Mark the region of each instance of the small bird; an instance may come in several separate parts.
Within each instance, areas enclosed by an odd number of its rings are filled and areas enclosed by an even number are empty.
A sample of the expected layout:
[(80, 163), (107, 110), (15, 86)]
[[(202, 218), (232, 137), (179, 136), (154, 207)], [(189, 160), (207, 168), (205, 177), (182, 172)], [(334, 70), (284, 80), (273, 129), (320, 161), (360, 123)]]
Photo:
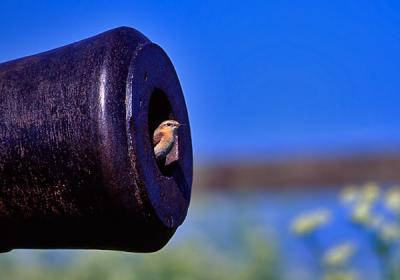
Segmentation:
[(153, 136), (154, 152), (157, 161), (165, 160), (167, 156), (171, 151), (175, 143), (178, 130), (178, 128), (183, 125), (174, 120), (166, 120), (161, 123), (154, 132)]

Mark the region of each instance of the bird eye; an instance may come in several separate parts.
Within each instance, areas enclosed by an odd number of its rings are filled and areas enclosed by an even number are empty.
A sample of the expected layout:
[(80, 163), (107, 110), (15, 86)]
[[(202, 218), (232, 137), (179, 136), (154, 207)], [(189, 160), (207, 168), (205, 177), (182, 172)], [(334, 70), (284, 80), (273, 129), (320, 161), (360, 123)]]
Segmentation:
[(167, 126), (171, 126), (171, 123), (167, 123)]

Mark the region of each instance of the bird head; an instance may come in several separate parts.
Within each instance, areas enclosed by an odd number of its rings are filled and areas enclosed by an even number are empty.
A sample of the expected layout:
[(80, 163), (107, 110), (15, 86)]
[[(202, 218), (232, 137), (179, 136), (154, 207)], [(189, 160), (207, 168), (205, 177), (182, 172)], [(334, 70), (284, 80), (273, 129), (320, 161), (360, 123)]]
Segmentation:
[(175, 135), (178, 130), (179, 127), (183, 125), (174, 120), (167, 120), (165, 121), (164, 121), (159, 125), (158, 130), (161, 132), (171, 133), (171, 132)]

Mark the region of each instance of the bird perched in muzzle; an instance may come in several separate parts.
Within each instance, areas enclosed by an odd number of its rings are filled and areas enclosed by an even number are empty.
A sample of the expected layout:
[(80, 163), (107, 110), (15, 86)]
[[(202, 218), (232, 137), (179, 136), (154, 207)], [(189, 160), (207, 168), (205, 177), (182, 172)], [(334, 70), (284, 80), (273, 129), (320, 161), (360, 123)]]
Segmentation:
[(165, 160), (167, 156), (171, 151), (175, 144), (177, 135), (178, 129), (182, 124), (174, 120), (166, 120), (161, 123), (155, 130), (153, 135), (154, 153), (157, 161)]

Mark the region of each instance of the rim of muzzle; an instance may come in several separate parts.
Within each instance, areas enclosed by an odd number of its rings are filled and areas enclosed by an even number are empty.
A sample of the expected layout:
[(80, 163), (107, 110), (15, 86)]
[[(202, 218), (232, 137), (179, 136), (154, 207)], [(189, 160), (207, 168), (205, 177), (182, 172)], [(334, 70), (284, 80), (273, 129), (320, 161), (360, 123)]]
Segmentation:
[[(40, 54), (0, 64), (0, 116), (3, 121), (0, 127), (0, 246), (3, 251), (18, 248), (72, 248), (107, 249), (140, 252), (150, 252), (162, 248), (185, 219), (190, 201), (193, 163), (189, 120), (183, 93), (174, 67), (165, 52), (139, 32), (131, 28), (121, 27), (73, 44)], [(157, 125), (168, 118), (186, 124), (179, 132), (176, 147), (171, 153), (165, 165), (156, 163), (153, 151), (152, 134)]]

